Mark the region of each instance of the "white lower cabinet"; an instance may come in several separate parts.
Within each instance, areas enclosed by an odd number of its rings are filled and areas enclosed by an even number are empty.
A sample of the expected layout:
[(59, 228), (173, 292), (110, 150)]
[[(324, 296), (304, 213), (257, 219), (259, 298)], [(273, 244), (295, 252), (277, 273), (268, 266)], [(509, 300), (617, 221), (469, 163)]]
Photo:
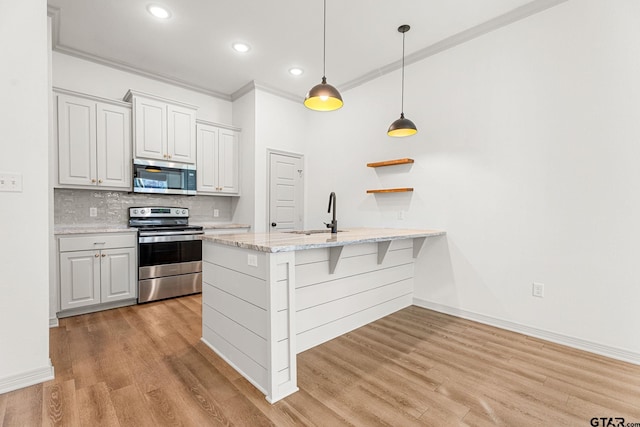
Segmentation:
[(136, 285), (136, 269), (137, 265), (136, 254), (136, 237), (135, 233), (119, 234), (103, 234), (81, 235), (70, 237), (59, 237), (60, 304), (60, 312), (92, 306), (99, 310), (102, 304), (108, 309), (116, 303), (137, 298)]

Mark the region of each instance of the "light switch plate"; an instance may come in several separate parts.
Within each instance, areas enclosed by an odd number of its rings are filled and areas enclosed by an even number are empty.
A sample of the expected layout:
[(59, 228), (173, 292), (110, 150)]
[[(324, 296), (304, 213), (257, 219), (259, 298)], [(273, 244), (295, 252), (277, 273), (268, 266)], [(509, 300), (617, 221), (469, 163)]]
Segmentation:
[(213, 216), (215, 217), (219, 217), (219, 209), (214, 209), (213, 212)]
[(89, 212), (90, 217), (97, 217), (97, 208), (95, 207), (90, 207)]
[(22, 192), (22, 174), (14, 173), (10, 173), (0, 172), (0, 191), (7, 192)]
[(532, 295), (535, 297), (543, 298), (544, 296), (544, 284), (534, 282), (532, 286)]

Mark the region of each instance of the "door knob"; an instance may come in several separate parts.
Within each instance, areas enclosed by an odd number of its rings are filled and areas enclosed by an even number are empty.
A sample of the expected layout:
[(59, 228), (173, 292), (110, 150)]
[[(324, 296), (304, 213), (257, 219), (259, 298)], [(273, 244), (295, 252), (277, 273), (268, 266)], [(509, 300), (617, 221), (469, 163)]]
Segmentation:
[(272, 222), (271, 225), (273, 227), (277, 226), (277, 223), (276, 222)]

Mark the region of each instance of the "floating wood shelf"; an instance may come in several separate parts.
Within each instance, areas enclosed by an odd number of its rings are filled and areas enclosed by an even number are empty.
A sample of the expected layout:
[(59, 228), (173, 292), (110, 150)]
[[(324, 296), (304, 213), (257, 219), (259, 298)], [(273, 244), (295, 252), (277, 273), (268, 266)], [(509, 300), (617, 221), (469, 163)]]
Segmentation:
[(367, 167), (374, 167), (372, 168), (380, 167), (396, 165), (407, 164), (414, 163), (414, 160), (409, 158), (404, 158), (400, 159), (392, 160), (378, 162), (370, 163), (367, 164)]
[(374, 193), (388, 193), (409, 192), (413, 192), (414, 188), (393, 188), (391, 189), (381, 189), (367, 190), (368, 195), (369, 194)]

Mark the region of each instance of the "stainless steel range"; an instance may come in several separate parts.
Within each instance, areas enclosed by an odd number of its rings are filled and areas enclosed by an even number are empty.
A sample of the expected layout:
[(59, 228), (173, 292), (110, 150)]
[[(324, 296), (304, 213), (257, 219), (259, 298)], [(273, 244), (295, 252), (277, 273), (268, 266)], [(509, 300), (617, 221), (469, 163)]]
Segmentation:
[(129, 226), (138, 228), (138, 303), (141, 303), (202, 292), (202, 242), (198, 236), (204, 234), (202, 226), (192, 226), (188, 224), (189, 212), (187, 208), (165, 207), (140, 207), (129, 209)]

